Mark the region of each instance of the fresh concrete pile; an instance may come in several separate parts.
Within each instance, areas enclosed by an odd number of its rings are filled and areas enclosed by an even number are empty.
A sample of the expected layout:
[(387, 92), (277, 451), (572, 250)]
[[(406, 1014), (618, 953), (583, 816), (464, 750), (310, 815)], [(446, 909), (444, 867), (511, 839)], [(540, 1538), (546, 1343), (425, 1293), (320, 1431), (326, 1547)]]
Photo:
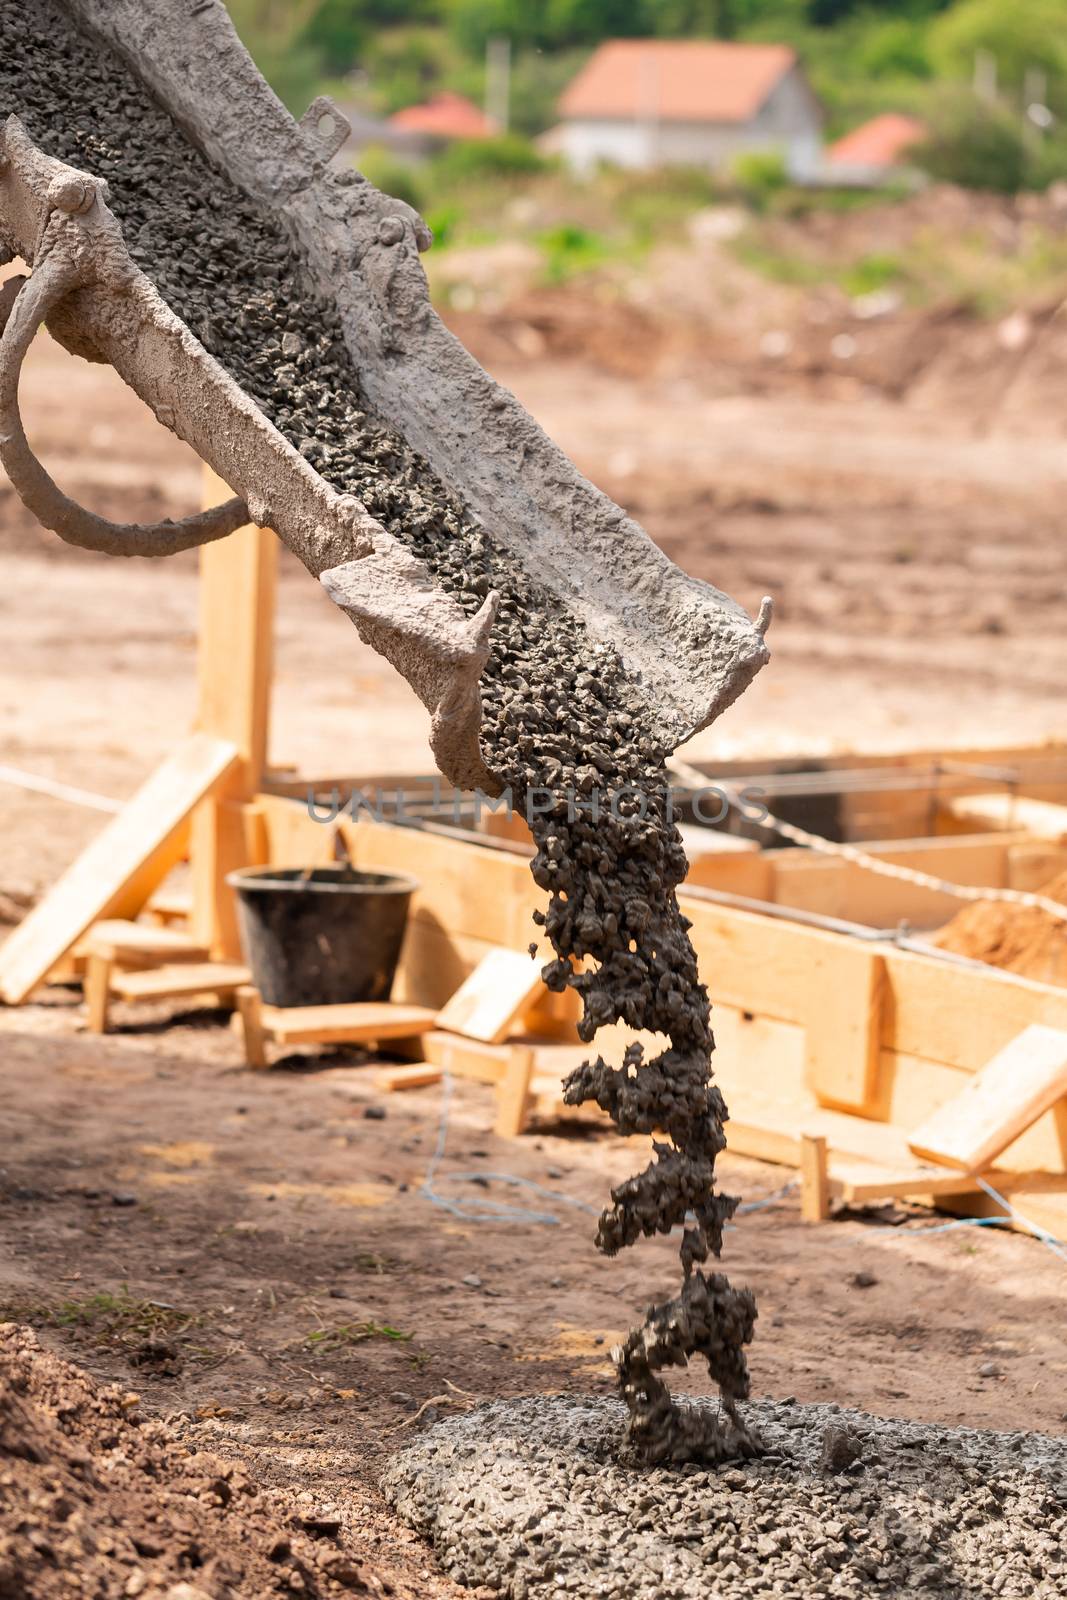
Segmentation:
[[(533, 789), (548, 797), (535, 821), (534, 878), (551, 896), (542, 921), (558, 957), (545, 971), (549, 987), (582, 994), (584, 1041), (613, 1021), (668, 1037), (670, 1046), (649, 1062), (634, 1044), (619, 1067), (595, 1059), (568, 1080), (567, 1100), (598, 1102), (621, 1131), (665, 1134), (648, 1169), (617, 1188), (599, 1226), (597, 1246), (609, 1255), (641, 1238), (682, 1226), (683, 1288), (625, 1341), (620, 1358), (620, 1384), (632, 1414), (632, 1438), (649, 1459), (702, 1459), (748, 1451), (753, 1443), (733, 1403), (749, 1393), (745, 1354), (757, 1311), (751, 1294), (698, 1267), (721, 1248), (723, 1226), (737, 1202), (714, 1192), (714, 1160), (724, 1145), (725, 1106), (711, 1081), (709, 1005), (674, 892), (687, 869), (679, 835), (668, 814), (663, 744), (654, 713), (611, 646), (591, 640), (581, 620), (537, 584), (414, 450), (372, 414), (348, 355), (336, 310), (315, 295), (307, 268), (277, 221), (211, 165), (118, 57), (79, 31), (65, 7), (49, 0), (0, 0), (0, 114), (17, 113), (42, 150), (106, 180), (131, 252), (165, 299), (282, 433), (333, 487), (354, 497), (426, 565), (434, 581), (472, 617), (492, 590), (501, 596), (483, 683), (483, 760), (521, 807)], [(676, 1409), (657, 1370), (701, 1354), (727, 1405), (724, 1422), (716, 1410)]]
[(627, 1412), (618, 1401), (541, 1397), (491, 1404), (436, 1426), (399, 1455), (385, 1476), (385, 1494), (404, 1518), (432, 1541), (446, 1572), (465, 1584), (487, 1586), (514, 1600), (543, 1600), (572, 1594), (584, 1600), (680, 1600), (772, 1595), (782, 1600), (853, 1600), (869, 1596), (981, 1600), (1016, 1596), (1034, 1600), (1061, 1600), (1067, 1592), (1067, 1441), (1030, 1434), (999, 1434), (883, 1420), (831, 1406), (757, 1402), (746, 1411), (768, 1447), (763, 1457), (727, 1466), (650, 1467), (630, 1462), (622, 1445)]

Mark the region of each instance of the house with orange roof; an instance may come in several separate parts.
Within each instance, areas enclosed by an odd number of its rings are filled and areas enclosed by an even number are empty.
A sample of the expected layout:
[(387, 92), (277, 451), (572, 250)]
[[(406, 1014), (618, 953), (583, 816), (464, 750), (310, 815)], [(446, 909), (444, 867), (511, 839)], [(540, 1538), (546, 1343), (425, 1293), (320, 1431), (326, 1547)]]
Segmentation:
[(602, 43), (565, 91), (559, 103), (561, 123), (554, 135), (556, 146), (575, 170), (586, 173), (602, 162), (636, 170), (678, 165), (723, 169), (744, 152), (780, 150), (793, 177), (801, 181), (818, 177), (822, 162), (823, 112), (795, 52), (787, 46), (716, 40), (619, 39)]
[(928, 137), (928, 128), (922, 121), (902, 113), (887, 113), (875, 117), (852, 130), (827, 148), (827, 178), (830, 182), (863, 185), (878, 185), (897, 175), (907, 164), (907, 152)]
[(437, 148), (457, 140), (481, 140), (494, 136), (500, 129), (480, 108), (467, 98), (451, 91), (442, 91), (423, 103), (403, 108), (388, 118), (390, 132), (403, 143), (427, 149)]

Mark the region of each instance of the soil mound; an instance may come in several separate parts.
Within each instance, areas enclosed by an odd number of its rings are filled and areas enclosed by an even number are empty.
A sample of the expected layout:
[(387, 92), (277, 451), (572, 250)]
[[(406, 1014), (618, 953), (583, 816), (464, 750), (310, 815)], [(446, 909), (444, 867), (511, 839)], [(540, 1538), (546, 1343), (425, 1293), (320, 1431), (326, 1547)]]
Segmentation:
[(780, 1600), (863, 1600), (869, 1596), (942, 1600), (994, 1600), (994, 1596), (1060, 1600), (1067, 1591), (1067, 1442), (1035, 1434), (1004, 1434), (881, 1419), (829, 1405), (753, 1401), (745, 1412), (768, 1446), (765, 1456), (726, 1467), (696, 1466), (640, 1469), (619, 1450), (627, 1411), (618, 1401), (555, 1397), (493, 1403), (437, 1426), (410, 1446), (389, 1468), (382, 1486), (400, 1514), (433, 1541), (445, 1570), (463, 1583), (485, 1583), (511, 1600), (557, 1600), (563, 1594), (609, 1600), (735, 1600), (768, 1595)]
[(389, 1591), (341, 1547), (331, 1521), (301, 1528), (283, 1524), (243, 1465), (186, 1449), (162, 1421), (133, 1421), (138, 1397), (98, 1383), (79, 1369), (43, 1349), (33, 1333), (15, 1323), (0, 1324), (0, 1600), (111, 1600), (122, 1595), (148, 1600), (268, 1600), (272, 1597), (382, 1596)]
[[(1067, 986), (1067, 922), (1040, 908), (993, 902), (979, 901), (966, 906), (934, 936), (933, 942), (941, 948), (1042, 982)], [(1045, 897), (1067, 904), (1067, 873), (1063, 873), (1044, 886), (1041, 892)]]

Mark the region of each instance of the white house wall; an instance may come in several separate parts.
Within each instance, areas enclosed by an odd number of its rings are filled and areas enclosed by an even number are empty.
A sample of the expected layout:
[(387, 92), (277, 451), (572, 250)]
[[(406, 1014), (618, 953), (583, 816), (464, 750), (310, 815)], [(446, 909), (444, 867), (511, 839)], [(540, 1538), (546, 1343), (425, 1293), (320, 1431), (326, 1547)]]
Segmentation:
[(755, 150), (782, 150), (792, 176), (801, 179), (815, 178), (821, 166), (821, 110), (801, 74), (795, 68), (782, 78), (756, 116), (746, 123), (687, 122), (670, 120), (573, 119), (563, 124), (559, 144), (567, 163), (579, 173), (591, 173), (601, 162), (628, 169), (644, 170), (661, 166), (681, 165), (719, 169), (728, 166), (738, 155)]

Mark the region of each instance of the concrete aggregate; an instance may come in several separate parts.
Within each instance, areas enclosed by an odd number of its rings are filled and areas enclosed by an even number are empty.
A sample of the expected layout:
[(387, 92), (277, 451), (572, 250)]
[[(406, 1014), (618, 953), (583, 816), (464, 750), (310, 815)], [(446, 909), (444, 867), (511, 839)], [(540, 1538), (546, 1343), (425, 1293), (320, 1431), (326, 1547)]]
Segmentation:
[(712, 1468), (700, 1465), (648, 1467), (624, 1445), (627, 1410), (616, 1400), (555, 1396), (496, 1402), (435, 1425), (396, 1457), (384, 1477), (385, 1494), (401, 1515), (431, 1541), (446, 1572), (467, 1585), (483, 1584), (511, 1600), (698, 1600), (769, 1596), (781, 1600), (863, 1600), (869, 1596), (933, 1600), (992, 1600), (996, 1597), (1059, 1600), (1067, 1593), (1067, 1442), (1032, 1434), (993, 1433), (887, 1420), (830, 1406), (753, 1401), (748, 1409), (767, 1447), (760, 1458)]
[[(469, 513), (457, 488), (443, 483), (409, 445), (371, 413), (345, 345), (336, 309), (316, 296), (301, 258), (276, 218), (216, 170), (117, 57), (81, 32), (57, 0), (0, 0), (0, 114), (17, 113), (45, 151), (105, 179), (132, 254), (173, 309), (316, 470), (337, 489), (358, 497), (370, 513), (426, 563), (433, 579), (473, 616), (492, 589), (502, 596), (482, 685), (484, 759), (523, 810), (533, 804), (534, 878), (550, 897), (541, 920), (557, 956), (544, 970), (549, 988), (576, 990), (583, 1002), (582, 1040), (614, 1021), (666, 1036), (670, 1045), (651, 1061), (635, 1043), (617, 1068), (596, 1057), (570, 1076), (564, 1090), (569, 1103), (599, 1103), (622, 1131), (660, 1131), (652, 1163), (613, 1191), (598, 1228), (596, 1246), (607, 1254), (681, 1225), (682, 1289), (617, 1349), (620, 1389), (632, 1414), (631, 1442), (651, 1460), (713, 1458), (759, 1447), (735, 1407), (749, 1392), (745, 1352), (757, 1314), (752, 1294), (699, 1267), (721, 1251), (723, 1227), (738, 1202), (715, 1191), (714, 1160), (724, 1146), (725, 1105), (711, 1081), (710, 1006), (674, 891), (688, 868), (679, 835), (668, 814), (665, 751), (646, 703), (610, 646), (592, 642), (582, 624)], [(727, 1410), (675, 1408), (660, 1371), (702, 1355)], [(336, 175), (337, 184), (362, 181), (352, 172)]]

